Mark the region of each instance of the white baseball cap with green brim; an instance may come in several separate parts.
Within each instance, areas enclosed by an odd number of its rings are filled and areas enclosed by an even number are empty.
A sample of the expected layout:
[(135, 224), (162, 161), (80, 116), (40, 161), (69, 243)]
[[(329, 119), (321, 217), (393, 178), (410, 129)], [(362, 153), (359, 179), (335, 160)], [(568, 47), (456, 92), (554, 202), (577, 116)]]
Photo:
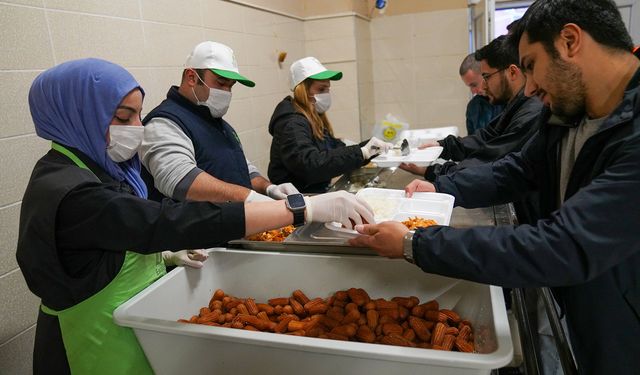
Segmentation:
[(228, 79), (233, 79), (246, 86), (250, 87), (254, 87), (255, 83), (240, 74), (238, 68), (237, 62), (232, 49), (224, 44), (210, 41), (199, 43), (188, 56), (185, 64), (185, 68), (200, 69), (209, 69), (216, 74)]
[(340, 80), (343, 74), (339, 71), (334, 71), (326, 69), (315, 57), (306, 57), (291, 63), (290, 72), (291, 90), (294, 90), (296, 86), (308, 78), (318, 80)]

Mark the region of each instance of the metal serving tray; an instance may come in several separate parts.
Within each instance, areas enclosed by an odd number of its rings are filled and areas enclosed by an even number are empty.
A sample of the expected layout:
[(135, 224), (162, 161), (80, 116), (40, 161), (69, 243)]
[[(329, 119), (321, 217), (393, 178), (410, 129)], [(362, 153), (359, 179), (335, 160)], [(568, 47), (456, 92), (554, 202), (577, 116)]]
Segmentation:
[(347, 240), (352, 237), (327, 229), (323, 223), (310, 223), (298, 228), (282, 242), (252, 241), (244, 239), (234, 240), (229, 242), (229, 248), (252, 250), (305, 253), (334, 254), (367, 255), (377, 255), (373, 251), (367, 248), (361, 248), (351, 247), (347, 244)]

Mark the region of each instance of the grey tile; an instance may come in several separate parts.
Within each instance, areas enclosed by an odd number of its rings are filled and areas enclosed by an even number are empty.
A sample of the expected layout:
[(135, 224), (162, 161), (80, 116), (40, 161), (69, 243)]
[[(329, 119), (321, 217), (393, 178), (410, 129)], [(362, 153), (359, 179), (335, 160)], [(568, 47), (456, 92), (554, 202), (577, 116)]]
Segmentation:
[(0, 123), (4, 125), (0, 129), (0, 138), (26, 134), (34, 132), (34, 128), (28, 105), (28, 93), (32, 82), (39, 73), (39, 71), (31, 71), (29, 72), (0, 72), (0, 85), (3, 89), (0, 92)]
[(29, 290), (22, 274), (19, 269), (15, 271), (0, 277), (0, 296), (3, 296), (0, 302), (0, 315), (2, 318), (2, 323), (0, 326), (0, 343), (6, 342), (35, 323), (37, 319), (38, 311), (40, 300), (33, 294)]
[(19, 137), (4, 139), (0, 139), (0, 167), (0, 203), (0, 207), (5, 206), (20, 201), (22, 198), (33, 168), (37, 160), (45, 154), (51, 143), (33, 135)]
[(0, 368), (0, 373), (4, 374), (21, 375), (32, 374), (32, 366), (33, 350), (35, 334), (35, 326), (34, 326), (21, 333), (10, 341), (0, 345), (0, 363), (2, 364), (2, 368)]
[(17, 268), (17, 264), (15, 256), (18, 233), (18, 228), (20, 209), (21, 204), (16, 204), (0, 209), (0, 276), (5, 274), (10, 271)]
[(0, 4), (0, 40), (0, 69), (10, 70), (25, 69), (43, 69), (53, 65), (53, 57), (44, 10), (10, 5)]

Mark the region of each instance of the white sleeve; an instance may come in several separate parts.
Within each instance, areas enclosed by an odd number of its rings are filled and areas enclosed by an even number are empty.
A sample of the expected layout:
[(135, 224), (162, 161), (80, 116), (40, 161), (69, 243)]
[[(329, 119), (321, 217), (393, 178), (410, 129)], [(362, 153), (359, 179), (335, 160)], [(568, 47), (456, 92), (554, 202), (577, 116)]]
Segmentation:
[(140, 149), (140, 157), (143, 164), (154, 178), (154, 184), (158, 190), (168, 197), (173, 197), (175, 188), (184, 177), (197, 166), (193, 143), (176, 123), (166, 118), (155, 117), (145, 125), (143, 140)]

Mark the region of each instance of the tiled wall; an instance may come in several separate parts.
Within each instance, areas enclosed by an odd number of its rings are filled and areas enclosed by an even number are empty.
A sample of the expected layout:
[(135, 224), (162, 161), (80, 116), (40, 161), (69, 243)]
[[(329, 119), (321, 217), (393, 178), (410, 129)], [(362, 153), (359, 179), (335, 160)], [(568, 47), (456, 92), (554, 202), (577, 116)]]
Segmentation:
[(461, 134), (465, 134), (465, 108), (470, 95), (458, 75), (459, 65), (468, 52), (469, 44), (467, 8), (462, 8), (375, 18), (370, 22), (371, 28), (373, 65), (375, 119), (379, 120), (389, 113), (408, 122), (412, 128), (427, 128), (445, 126), (458, 126)]
[[(170, 85), (179, 83), (182, 64), (193, 46), (203, 40), (216, 40), (230, 45), (235, 51), (241, 72), (257, 82), (256, 88), (251, 89), (238, 85), (234, 88), (232, 105), (226, 118), (239, 132), (248, 156), (266, 174), (270, 139), (266, 127), (276, 103), (289, 93), (287, 72), (291, 61), (305, 56), (305, 32), (302, 20), (282, 16), (233, 3), (216, 0), (109, 0), (15, 0), (0, 2), (0, 124), (0, 252), (0, 374), (29, 374), (38, 299), (29, 292), (15, 261), (18, 221), (22, 195), (34, 164), (48, 149), (48, 143), (35, 136), (27, 104), (27, 94), (31, 83), (39, 72), (63, 61), (91, 56), (104, 58), (121, 64), (130, 70), (146, 90), (145, 111), (150, 110), (161, 101)], [(288, 59), (280, 68), (276, 59), (278, 51), (288, 51)]]
[[(457, 77), (457, 66), (467, 50), (466, 10), (453, 10), (375, 18), (371, 21), (362, 17), (364, 0), (344, 0), (357, 13), (315, 16), (304, 21), (300, 16), (309, 17), (316, 0), (306, 0), (303, 7), (296, 0), (256, 1), (256, 5), (266, 7), (272, 5), (292, 17), (285, 16), (243, 5), (252, 1), (196, 0), (0, 0), (0, 163), (0, 338), (0, 374), (22, 374), (31, 372), (31, 357), (38, 301), (28, 290), (15, 261), (18, 221), (22, 195), (34, 164), (48, 150), (49, 144), (35, 136), (27, 104), (27, 92), (38, 72), (67, 60), (92, 56), (117, 62), (128, 68), (146, 89), (145, 110), (150, 110), (161, 101), (170, 85), (179, 83), (182, 63), (194, 45), (203, 40), (216, 40), (230, 45), (235, 51), (241, 72), (258, 83), (251, 89), (236, 84), (230, 110), (225, 117), (239, 132), (248, 157), (266, 174), (271, 137), (267, 133), (267, 125), (275, 105), (289, 93), (288, 68), (293, 60), (309, 55), (317, 56), (328, 68), (344, 71), (344, 78), (332, 84), (333, 102), (329, 115), (338, 136), (358, 141), (366, 137), (374, 121), (389, 111), (405, 117), (415, 126), (462, 125), (467, 93)], [(276, 59), (280, 51), (287, 51), (287, 59), (280, 67)]]

